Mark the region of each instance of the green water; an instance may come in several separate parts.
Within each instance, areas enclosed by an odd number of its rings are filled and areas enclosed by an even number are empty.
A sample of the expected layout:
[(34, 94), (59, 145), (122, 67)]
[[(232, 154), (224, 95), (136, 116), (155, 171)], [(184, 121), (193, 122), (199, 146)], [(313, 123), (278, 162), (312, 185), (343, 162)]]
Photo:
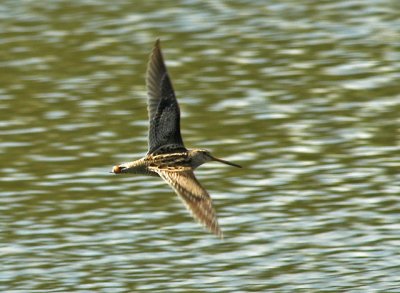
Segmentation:
[[(400, 26), (398, 1), (179, 1), (172, 4), (166, 1), (1, 1), (0, 10), (0, 292), (400, 292), (399, 228), (400, 156)], [(147, 119), (144, 74), (149, 53), (156, 37), (160, 38), (182, 112), (182, 132), (186, 146), (206, 148), (218, 156), (243, 165), (243, 170), (210, 163), (199, 168), (196, 175), (212, 196), (225, 236), (224, 242), (206, 232), (194, 221), (170, 188), (158, 178), (135, 176), (115, 176), (108, 173), (114, 164), (141, 157), (147, 150)]]

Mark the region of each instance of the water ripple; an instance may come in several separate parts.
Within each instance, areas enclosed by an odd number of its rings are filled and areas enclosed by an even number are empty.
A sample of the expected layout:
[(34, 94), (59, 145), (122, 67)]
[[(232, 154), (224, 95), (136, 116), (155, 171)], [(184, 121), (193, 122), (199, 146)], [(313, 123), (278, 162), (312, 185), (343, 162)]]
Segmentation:
[[(179, 6), (151, 1), (140, 3), (83, 0), (79, 2), (55, 1), (5, 2), (0, 5), (0, 15), (4, 28), (0, 44), (2, 54), (0, 144), (2, 151), (0, 173), (0, 218), (1, 292), (129, 292), (144, 291), (265, 292), (270, 291), (351, 292), (371, 291), (396, 292), (398, 286), (398, 196), (400, 189), (398, 131), (400, 97), (398, 91), (400, 60), (398, 41), (400, 34), (395, 4), (373, 1), (299, 2), (289, 1), (230, 1), (183, 2)], [(240, 170), (217, 164), (203, 165), (195, 174), (212, 196), (226, 239), (221, 241), (206, 233), (192, 219), (172, 190), (158, 178), (135, 176), (115, 176), (108, 173), (113, 164), (138, 158), (147, 152), (147, 120), (144, 75), (149, 50), (156, 37), (161, 37), (165, 56), (182, 111), (182, 132), (187, 146), (209, 148), (215, 154), (243, 165)]]

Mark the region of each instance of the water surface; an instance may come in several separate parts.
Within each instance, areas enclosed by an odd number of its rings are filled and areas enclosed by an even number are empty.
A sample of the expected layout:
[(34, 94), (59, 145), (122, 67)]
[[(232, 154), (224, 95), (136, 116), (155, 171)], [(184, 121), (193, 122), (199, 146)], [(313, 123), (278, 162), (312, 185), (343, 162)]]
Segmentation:
[[(0, 138), (0, 291), (5, 292), (372, 292), (398, 292), (400, 269), (399, 247), (400, 139), (399, 127), (400, 25), (396, 1), (183, 1), (170, 4), (160, 1), (86, 1), (3, 1), (0, 5)], [(161, 38), (164, 52), (182, 110), (182, 131), (187, 147), (209, 148), (215, 155), (243, 165), (244, 169), (209, 163), (195, 173), (213, 197), (225, 238), (222, 242), (195, 223), (170, 188), (158, 178), (135, 176), (114, 176), (108, 173), (114, 164), (141, 157), (147, 150), (147, 120), (144, 76), (148, 55), (157, 36)]]

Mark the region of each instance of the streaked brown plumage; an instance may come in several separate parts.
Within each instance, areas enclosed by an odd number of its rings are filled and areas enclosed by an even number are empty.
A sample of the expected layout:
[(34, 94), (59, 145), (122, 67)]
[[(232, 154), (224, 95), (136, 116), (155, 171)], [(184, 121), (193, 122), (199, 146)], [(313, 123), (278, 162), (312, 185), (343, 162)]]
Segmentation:
[(186, 149), (183, 142), (180, 131), (180, 111), (161, 51), (159, 39), (157, 40), (152, 51), (148, 65), (146, 80), (148, 95), (149, 131), (148, 146), (149, 150), (145, 157), (135, 161), (121, 164), (113, 167), (112, 174), (132, 173), (162, 177), (175, 191), (196, 220), (203, 224), (209, 231), (222, 238), (223, 234), (218, 224), (216, 213), (213, 207), (211, 197), (198, 181), (193, 172), (197, 167), (209, 161), (216, 161), (240, 168), (239, 165), (213, 157), (209, 151), (201, 149)]

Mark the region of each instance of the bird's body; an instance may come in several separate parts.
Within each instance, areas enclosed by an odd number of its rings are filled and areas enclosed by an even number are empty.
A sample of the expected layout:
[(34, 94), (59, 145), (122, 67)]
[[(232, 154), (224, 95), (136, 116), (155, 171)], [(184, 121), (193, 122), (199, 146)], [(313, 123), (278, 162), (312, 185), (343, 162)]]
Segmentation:
[(150, 124), (149, 131), (149, 150), (145, 157), (135, 161), (121, 164), (114, 166), (112, 172), (116, 174), (130, 173), (161, 177), (173, 188), (191, 212), (194, 218), (201, 222), (206, 228), (221, 238), (223, 233), (219, 227), (216, 214), (214, 210), (210, 196), (197, 180), (193, 172), (197, 167), (209, 161), (217, 161), (240, 168), (239, 165), (213, 157), (209, 151), (201, 149), (185, 149), (180, 132), (180, 111), (162, 55), (159, 40), (157, 40), (153, 49), (148, 66), (146, 82), (148, 91), (148, 108)]

